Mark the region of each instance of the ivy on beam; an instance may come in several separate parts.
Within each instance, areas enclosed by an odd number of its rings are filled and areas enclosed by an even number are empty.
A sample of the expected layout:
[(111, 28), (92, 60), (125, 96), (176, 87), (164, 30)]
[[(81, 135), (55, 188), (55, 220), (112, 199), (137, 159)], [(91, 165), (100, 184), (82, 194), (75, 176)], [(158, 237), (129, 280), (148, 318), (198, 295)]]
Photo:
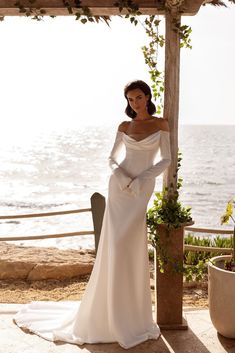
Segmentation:
[[(114, 7), (118, 7), (121, 18), (129, 19), (132, 24), (136, 26), (139, 22), (144, 28), (146, 33), (150, 38), (149, 44), (141, 47), (144, 56), (145, 62), (148, 65), (150, 77), (152, 84), (153, 97), (156, 102), (157, 114), (161, 114), (163, 107), (164, 77), (164, 73), (158, 70), (158, 55), (159, 47), (163, 48), (165, 41), (164, 35), (159, 34), (159, 26), (160, 22), (159, 17), (154, 15), (146, 16), (144, 22), (139, 21), (140, 16), (143, 15), (139, 9), (139, 5), (131, 0), (118, 0), (113, 5)], [(84, 24), (88, 22), (97, 22), (104, 21), (110, 28), (111, 16), (103, 16), (93, 15), (89, 7), (82, 5), (82, 0), (73, 0), (73, 4), (68, 0), (62, 0), (63, 5), (67, 10), (69, 15), (75, 16), (75, 20), (77, 20)], [(28, 0), (31, 6), (25, 7), (20, 0), (15, 2), (14, 6), (19, 9), (19, 14), (25, 16), (29, 17), (34, 20), (41, 21), (45, 15), (49, 16), (52, 18), (57, 17), (53, 15), (48, 15), (45, 9), (37, 6), (37, 0)], [(191, 36), (192, 28), (186, 25), (181, 25), (179, 21), (179, 16), (175, 16), (173, 23), (174, 27), (174, 30), (178, 32), (180, 37), (180, 48), (192, 48), (190, 34)], [(162, 0), (162, 4), (165, 11), (173, 11), (178, 15), (182, 12), (181, 8), (186, 0)], [(206, 3), (202, 5), (210, 4), (216, 6), (226, 6), (225, 1), (219, 0), (214, 0), (209, 3)], [(235, 0), (226, 0), (229, 2), (234, 4)], [(0, 21), (4, 21), (4, 16), (0, 16)], [(121, 13), (125, 10), (125, 14)]]

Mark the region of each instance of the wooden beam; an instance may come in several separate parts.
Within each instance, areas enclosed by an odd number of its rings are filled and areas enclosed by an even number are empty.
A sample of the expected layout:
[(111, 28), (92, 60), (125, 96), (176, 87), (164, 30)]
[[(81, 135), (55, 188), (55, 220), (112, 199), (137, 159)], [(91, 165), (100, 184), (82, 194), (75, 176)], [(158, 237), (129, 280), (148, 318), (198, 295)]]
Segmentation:
[(180, 11), (182, 11), (181, 15), (186, 16), (191, 16), (196, 15), (198, 11), (199, 11), (202, 4), (206, 2), (205, 0), (185, 0), (183, 5), (180, 7)]
[[(70, 15), (67, 9), (64, 5), (62, 0), (36, 0), (34, 4), (30, 4), (29, 0), (21, 0), (20, 3), (25, 7), (37, 8), (41, 8), (45, 10), (47, 15), (59, 15), (66, 16)], [(93, 15), (105, 15), (109, 16), (116, 15), (120, 15), (119, 9), (113, 5), (117, 0), (82, 0), (82, 6), (87, 6), (91, 11)], [(138, 1), (135, 2), (139, 5), (141, 13), (148, 15), (153, 14), (164, 14), (164, 10), (163, 1), (156, 0), (152, 0)], [(15, 6), (16, 0), (0, 0), (0, 15), (11, 16), (18, 16), (23, 14), (19, 13), (19, 9)], [(73, 5), (74, 7), (73, 9), (74, 13), (79, 10), (75, 8), (75, 3), (74, 0), (68, 0), (72, 7)], [(123, 10), (121, 14), (125, 14), (128, 12)]]
[[(20, 0), (21, 5), (22, 5), (26, 8), (39, 9), (43, 9), (46, 11), (46, 15), (67, 16), (71, 15), (68, 11), (64, 6), (62, 0), (36, 0), (34, 4), (31, 4), (29, 0)], [(105, 16), (120, 15), (119, 9), (113, 5), (117, 0), (83, 0), (81, 5), (89, 7), (93, 15)], [(138, 4), (140, 10), (143, 15), (157, 15), (155, 14), (164, 15), (165, 13), (165, 9), (164, 5), (165, 1), (161, 0), (134, 0), (134, 2)], [(21, 16), (25, 14), (19, 12), (19, 9), (15, 6), (16, 0), (0, 0), (0, 16)], [(184, 4), (179, 9), (182, 15), (195, 15), (199, 11), (200, 7), (205, 0), (185, 0)], [(74, 13), (77, 11), (74, 0), (68, 0), (73, 8)], [(126, 14), (127, 12), (125, 9), (121, 14)]]

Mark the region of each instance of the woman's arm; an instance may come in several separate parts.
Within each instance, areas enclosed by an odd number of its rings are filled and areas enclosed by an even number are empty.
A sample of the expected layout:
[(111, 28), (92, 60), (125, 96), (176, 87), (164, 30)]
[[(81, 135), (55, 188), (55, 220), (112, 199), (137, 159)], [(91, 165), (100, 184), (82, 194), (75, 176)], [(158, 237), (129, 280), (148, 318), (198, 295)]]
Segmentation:
[(141, 173), (130, 183), (129, 188), (131, 189), (134, 194), (138, 195), (141, 189), (142, 182), (145, 180), (154, 178), (158, 176), (166, 170), (169, 166), (171, 162), (170, 138), (168, 123), (166, 123), (166, 129), (162, 130), (160, 134), (161, 134), (160, 139), (160, 146), (161, 160), (157, 162), (157, 163)]
[(122, 124), (120, 124), (118, 130), (117, 129), (115, 140), (109, 156), (108, 158), (109, 164), (110, 169), (117, 179), (117, 181), (121, 190), (124, 190), (129, 184), (132, 180), (128, 174), (127, 174), (123, 168), (121, 168), (117, 161), (117, 158), (123, 145), (122, 134), (123, 134), (122, 130), (121, 132)]
[(170, 140), (170, 135), (168, 131), (161, 131), (160, 142), (160, 148), (161, 160), (154, 165), (149, 168), (141, 173), (138, 177), (138, 178), (145, 179), (149, 179), (154, 178), (158, 176), (167, 169), (171, 162)]

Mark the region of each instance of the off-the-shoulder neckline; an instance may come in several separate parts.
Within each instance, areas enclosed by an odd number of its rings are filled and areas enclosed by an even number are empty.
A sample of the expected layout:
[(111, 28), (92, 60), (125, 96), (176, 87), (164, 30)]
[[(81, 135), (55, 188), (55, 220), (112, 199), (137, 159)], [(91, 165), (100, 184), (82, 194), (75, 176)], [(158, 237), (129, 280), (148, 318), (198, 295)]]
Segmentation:
[(148, 138), (149, 138), (158, 133), (161, 132), (169, 133), (169, 131), (163, 130), (159, 130), (153, 133), (152, 133), (144, 138), (145, 139), (137, 140), (136, 140), (124, 132), (118, 130), (118, 133), (120, 133), (124, 135), (124, 136), (133, 140), (136, 142), (141, 142), (147, 139)]

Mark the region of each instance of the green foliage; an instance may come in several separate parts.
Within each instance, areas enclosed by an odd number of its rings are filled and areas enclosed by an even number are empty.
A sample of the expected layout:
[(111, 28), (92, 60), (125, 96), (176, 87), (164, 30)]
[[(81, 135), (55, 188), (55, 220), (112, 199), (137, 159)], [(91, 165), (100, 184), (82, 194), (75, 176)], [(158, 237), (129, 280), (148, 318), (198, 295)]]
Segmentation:
[[(184, 260), (185, 264), (190, 265), (197, 265), (199, 261), (206, 259), (209, 259), (211, 256), (211, 252), (207, 252), (201, 251), (200, 252), (188, 251), (186, 250), (184, 253)], [(205, 246), (207, 247), (212, 246), (211, 243), (211, 239), (207, 238), (203, 238), (197, 237), (193, 235), (189, 234), (186, 238), (185, 236), (185, 244), (197, 246)]]
[[(184, 273), (186, 281), (192, 280), (193, 279), (197, 281), (202, 279), (207, 273), (207, 266), (208, 262), (212, 257), (221, 255), (225, 253), (223, 250), (210, 252), (211, 251), (198, 251), (196, 252), (188, 250), (185, 250), (184, 255)], [(233, 236), (227, 237), (223, 237), (219, 235), (214, 238), (204, 237), (198, 237), (188, 233), (184, 240), (185, 244), (200, 246), (214, 247), (227, 248), (233, 248)], [(225, 269), (229, 269), (230, 261), (228, 261), (227, 268), (225, 263)]]
[[(191, 234), (188, 234), (185, 238), (184, 240), (185, 244), (198, 246), (213, 247), (228, 248), (232, 248), (233, 246), (233, 237), (223, 237), (219, 236), (219, 235), (214, 238), (206, 237), (201, 237), (195, 236)], [(223, 254), (223, 251), (215, 252), (206, 251), (202, 251), (196, 252), (188, 250), (185, 250), (184, 255), (184, 262), (187, 264), (195, 265), (201, 260), (206, 261), (204, 260), (209, 260), (211, 257)]]
[(201, 260), (195, 265), (188, 265), (184, 264), (183, 273), (184, 273), (184, 277), (187, 282), (192, 281), (199, 281), (203, 280), (204, 276), (207, 271), (207, 263), (202, 260)]
[(221, 217), (221, 224), (228, 224), (228, 223), (230, 219), (232, 220), (234, 225), (233, 234), (233, 240), (234, 238), (233, 245), (233, 255), (230, 261), (225, 261), (224, 268), (227, 270), (231, 271), (235, 271), (235, 220), (233, 216), (233, 207), (235, 204), (235, 200), (231, 199), (230, 199), (227, 204), (226, 210), (224, 214)]
[[(131, 0), (122, 0), (115, 2), (114, 5), (119, 8), (119, 10), (120, 14), (123, 10), (123, 9), (127, 10), (128, 13), (123, 17), (128, 18), (129, 18), (131, 23), (132, 23), (136, 26), (138, 23), (138, 19), (137, 21), (136, 17), (143, 14), (139, 11), (139, 5)], [(118, 15), (121, 17), (122, 17), (122, 15)]]
[[(62, 0), (63, 5), (67, 8), (69, 15), (75, 15), (76, 19), (82, 21), (80, 22), (84, 24), (89, 21), (98, 23), (102, 19), (109, 27), (109, 21), (111, 21), (110, 16), (95, 16), (91, 14), (89, 7), (85, 6), (81, 6), (82, 0), (73, 0), (72, 2), (69, 0)], [(19, 13), (38, 21), (42, 20), (44, 15), (47, 15), (46, 10), (41, 8), (36, 5), (37, 0), (28, 0), (29, 4), (34, 5), (30, 7), (25, 7), (19, 0), (13, 5), (19, 8)], [(125, 18), (129, 18), (131, 22), (137, 25), (138, 21), (136, 17), (143, 14), (139, 10), (139, 5), (131, 0), (122, 0), (114, 2), (113, 6), (118, 6), (120, 14), (125, 8), (128, 12), (125, 16)], [(191, 32), (191, 28), (188, 26), (177, 26), (177, 22), (175, 29), (180, 31), (181, 47), (185, 46), (186, 47), (191, 48), (189, 36)], [(208, 5), (223, 6), (227, 7), (226, 2), (221, 0), (214, 0), (209, 3), (202, 4), (202, 6)], [(162, 0), (161, 9), (163, 12), (164, 10), (169, 11), (167, 4)], [(228, 0), (229, 3), (235, 4), (235, 0)], [(4, 16), (0, 16), (0, 21), (4, 21)], [(80, 10), (74, 13), (74, 9), (79, 9)], [(179, 7), (179, 14), (183, 12)], [(50, 15), (51, 18), (55, 18), (55, 15)]]
[(221, 222), (222, 226), (224, 224), (228, 224), (229, 220), (229, 219), (233, 219), (232, 220), (235, 225), (235, 219), (233, 217), (233, 205), (235, 205), (235, 201), (232, 199), (228, 201), (225, 213), (221, 216)]
[[(176, 186), (177, 186), (176, 190), (174, 191), (172, 182), (169, 188), (165, 187), (162, 192), (155, 192), (156, 199), (153, 202), (154, 206), (147, 211), (147, 224), (151, 233), (154, 237), (157, 233), (157, 225), (161, 224), (165, 224), (169, 229), (181, 227), (182, 224), (187, 223), (192, 221), (191, 212), (191, 207), (184, 207), (179, 200), (179, 191), (182, 186), (183, 178), (178, 178)], [(176, 179), (177, 173), (181, 165), (180, 163), (182, 159), (180, 151), (178, 154), (178, 162), (176, 172), (174, 176)]]
[(148, 210), (148, 216), (147, 220), (150, 231), (154, 229), (158, 224), (166, 224), (170, 228), (179, 228), (183, 224), (192, 221), (191, 212), (191, 207), (183, 207), (181, 203), (178, 199), (178, 190), (172, 194), (168, 198), (168, 189), (166, 188), (161, 192), (155, 192), (156, 199), (154, 201), (154, 206)]
[[(179, 190), (182, 186), (182, 178), (178, 178), (176, 185), (177, 187), (175, 191), (172, 183), (169, 188), (165, 187), (162, 192), (156, 192), (155, 195), (156, 197), (153, 202), (153, 206), (147, 212), (146, 218), (149, 236), (152, 245), (156, 250), (157, 258), (159, 266), (161, 272), (164, 272), (164, 265), (171, 264), (176, 272), (184, 270), (181, 265), (175, 262), (175, 260), (170, 258), (168, 254), (166, 249), (167, 247), (162, 245), (159, 232), (159, 225), (164, 224), (167, 228), (168, 237), (170, 234), (170, 230), (175, 228), (179, 228), (183, 225), (187, 223), (192, 221), (191, 212), (191, 207), (184, 207), (179, 200)], [(181, 155), (182, 155), (179, 151), (178, 156), (178, 161), (176, 171), (174, 177), (177, 178), (177, 173), (180, 167), (182, 158)]]
[[(165, 74), (157, 69), (157, 56), (159, 48), (164, 46), (165, 40), (163, 35), (159, 34), (159, 26), (160, 20), (156, 15), (146, 16), (144, 23), (139, 21), (139, 16), (143, 14), (140, 12), (138, 4), (131, 0), (120, 0), (113, 3), (113, 6), (118, 7), (120, 14), (119, 16), (129, 19), (132, 24), (136, 25), (140, 22), (145, 29), (146, 33), (150, 38), (149, 44), (141, 47), (145, 61), (149, 68), (149, 73), (152, 84), (151, 86), (153, 94), (153, 98), (156, 102), (156, 113), (160, 115), (163, 110), (164, 75)], [(74, 15), (76, 20), (84, 24), (88, 22), (97, 22), (104, 21), (109, 26), (109, 22), (112, 22), (110, 16), (94, 16), (88, 6), (82, 6), (82, 0), (62, 0), (62, 4), (67, 10), (69, 15)], [(38, 21), (42, 20), (44, 15), (47, 15), (46, 10), (37, 6), (37, 0), (29, 0), (30, 7), (26, 7), (18, 0), (14, 5), (19, 8), (19, 13)], [(191, 28), (187, 26), (178, 26), (176, 21), (175, 24), (175, 30), (179, 31), (181, 44), (181, 47), (191, 48), (190, 41)], [(0, 17), (0, 21), (4, 21), (4, 16)], [(162, 4), (162, 8), (164, 11), (164, 1)], [(125, 15), (122, 15), (123, 10), (125, 10)], [(57, 16), (52, 15), (49, 17), (53, 18)]]
[(149, 260), (154, 260), (154, 251), (151, 247), (150, 249), (148, 249)]
[[(202, 280), (207, 273), (207, 266), (208, 262), (212, 257), (220, 255), (224, 253), (223, 250), (216, 252), (202, 251), (196, 252), (188, 250), (184, 250), (184, 273), (186, 281), (196, 280), (197, 281)], [(188, 233), (184, 240), (185, 244), (200, 246), (214, 247), (227, 248), (233, 248), (233, 237), (223, 237), (219, 235), (214, 238), (204, 237), (198, 237)]]
[[(68, 9), (67, 10), (69, 15), (73, 15), (75, 16), (75, 20), (80, 20), (80, 22), (84, 24), (88, 22), (95, 22), (104, 21), (109, 27), (109, 21), (111, 21), (110, 17), (108, 16), (96, 16), (92, 14), (89, 7), (85, 6), (81, 6), (81, 0), (74, 0), (73, 2), (66, 0), (62, 0), (64, 7)], [(46, 10), (37, 6), (36, 5), (37, 0), (29, 0), (29, 3), (33, 6), (29, 7), (25, 7), (20, 1), (18, 1), (13, 5), (19, 8), (19, 13), (38, 21), (40, 21), (43, 19), (44, 15), (48, 15), (47, 14)], [(51, 19), (57, 17), (54, 15), (50, 15)], [(2, 21), (5, 17), (0, 18)]]
[(143, 25), (145, 29), (146, 33), (151, 39), (148, 46), (141, 47), (144, 56), (145, 62), (148, 65), (150, 77), (153, 84), (151, 86), (154, 100), (158, 102), (156, 109), (156, 114), (161, 114), (163, 109), (163, 103), (164, 81), (164, 74), (157, 69), (157, 59), (159, 48), (164, 46), (165, 42), (163, 35), (160, 35), (158, 29), (160, 22), (157, 16), (151, 15), (146, 18)]
[[(223, 250), (217, 252), (203, 251), (196, 251), (185, 250), (184, 253), (183, 263), (183, 267), (175, 265), (175, 271), (178, 272), (178, 271), (183, 272), (184, 278), (187, 281), (200, 281), (204, 279), (207, 275), (207, 265), (211, 258), (225, 253)], [(229, 248), (233, 248), (233, 238), (231, 235), (229, 238), (218, 235), (214, 238), (204, 236), (202, 237), (196, 236), (192, 233), (188, 233), (184, 238), (184, 243), (190, 245), (212, 247)], [(164, 257), (161, 262), (160, 272), (164, 272), (164, 265), (167, 259), (166, 253)], [(149, 259), (153, 261), (154, 255), (154, 250), (149, 248)], [(227, 265), (227, 269), (229, 269), (230, 263), (229, 261)]]
[[(227, 7), (227, 5), (225, 1), (221, 0), (212, 0), (211, 2), (202, 4), (204, 6), (208, 4), (210, 5), (217, 6)], [(235, 4), (235, 0), (229, 0), (227, 1), (233, 4)]]
[(36, 2), (36, 0), (29, 0), (29, 3), (33, 6), (29, 7), (25, 7), (20, 1), (18, 1), (13, 5), (19, 8), (19, 12), (20, 14), (24, 14), (25, 16), (30, 17), (34, 20), (41, 21), (46, 13), (46, 11), (45, 10), (41, 8), (37, 8), (34, 6)]
[(174, 19), (173, 21), (174, 25), (174, 31), (179, 33), (180, 41), (180, 47), (183, 48), (183, 47), (187, 48), (192, 49), (191, 40), (190, 36), (192, 32), (192, 28), (189, 26), (185, 25), (181, 25), (179, 20), (178, 19)]

